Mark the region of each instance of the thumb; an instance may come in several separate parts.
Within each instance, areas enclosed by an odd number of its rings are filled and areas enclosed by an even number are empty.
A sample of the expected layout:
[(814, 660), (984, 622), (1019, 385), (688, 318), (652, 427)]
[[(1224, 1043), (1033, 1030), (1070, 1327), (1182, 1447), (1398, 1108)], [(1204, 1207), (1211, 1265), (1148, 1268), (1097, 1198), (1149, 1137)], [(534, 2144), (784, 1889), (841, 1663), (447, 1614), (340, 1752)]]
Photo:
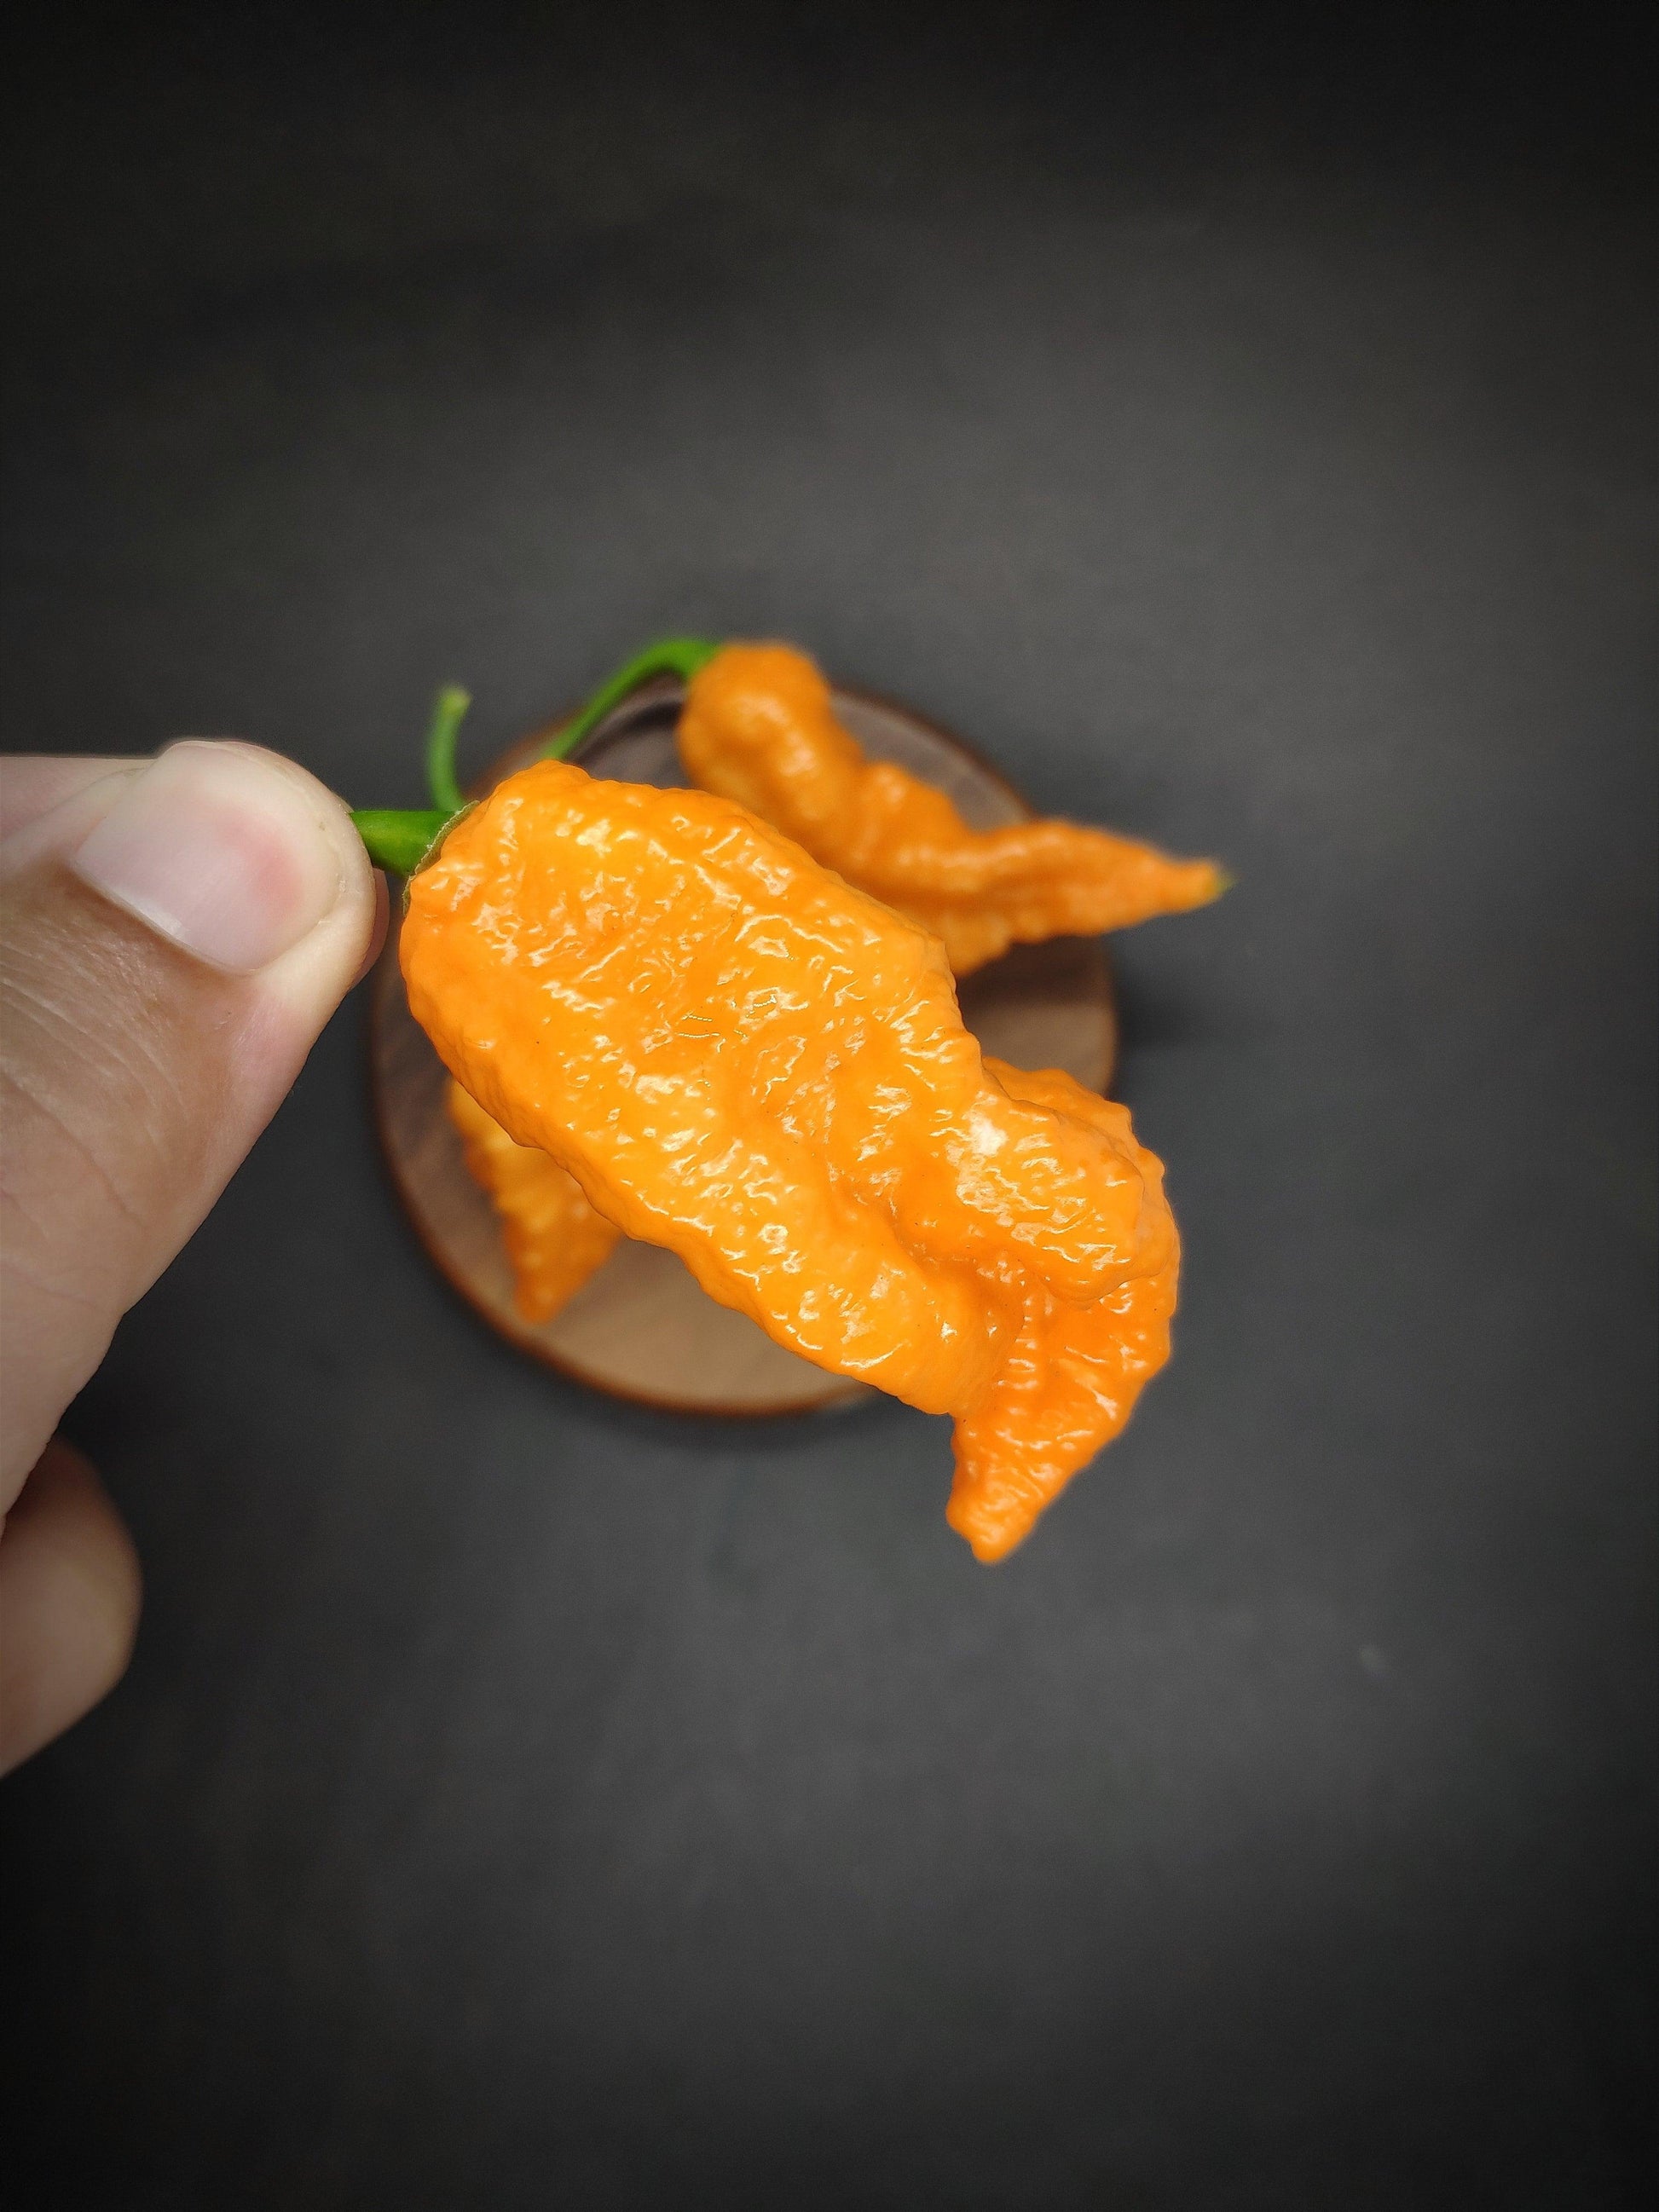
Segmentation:
[(94, 778), (0, 842), (0, 1515), (41, 1453), (64, 1407), (98, 1364), (117, 1322), (190, 1236), (291, 1084), (320, 1028), (363, 965), (376, 922), (378, 882), (342, 803), (301, 769), (253, 745), (185, 740), (149, 763), (89, 764)]

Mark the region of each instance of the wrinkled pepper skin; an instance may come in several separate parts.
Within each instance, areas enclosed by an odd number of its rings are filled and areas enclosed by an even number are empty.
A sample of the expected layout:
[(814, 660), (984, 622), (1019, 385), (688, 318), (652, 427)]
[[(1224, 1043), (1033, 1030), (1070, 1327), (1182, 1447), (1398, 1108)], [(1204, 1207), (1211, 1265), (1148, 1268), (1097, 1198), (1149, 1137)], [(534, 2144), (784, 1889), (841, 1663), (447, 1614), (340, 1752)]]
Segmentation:
[(1034, 1279), (1028, 1284), (1025, 1322), (1017, 1344), (983, 1400), (955, 1425), (956, 1479), (946, 1516), (983, 1561), (998, 1559), (1016, 1545), (1074, 1474), (1122, 1429), (1144, 1385), (1169, 1359), (1179, 1268), (1179, 1239), (1162, 1190), (1163, 1164), (1134, 1140), (1127, 1109), (1089, 1091), (1062, 1071), (1025, 1072), (988, 1056), (986, 1070), (1016, 1100), (1084, 1123), (1133, 1158), (1145, 1182), (1154, 1231), (1143, 1248), (1138, 1268), (1100, 1297), (1079, 1306)]
[(435, 857), (411, 879), (400, 951), (411, 1008), (455, 1078), (520, 1146), (539, 1147), (572, 1173), (598, 1211), (627, 1234), (675, 1249), (710, 1296), (750, 1316), (781, 1345), (962, 1425), (956, 1521), (983, 1558), (1000, 1557), (1122, 1415), (1153, 1364), (1150, 1306), (1124, 1286), (1156, 1278), (1173, 1297), (1175, 1239), (1156, 1162), (1133, 1142), (1125, 1115), (1052, 1076), (988, 1071), (961, 1017), (938, 939), (818, 866), (799, 847), (723, 798), (599, 781), (549, 760), (513, 775), (452, 829)]
[(452, 1079), (445, 1099), (447, 1116), (461, 1137), (467, 1170), (490, 1198), (501, 1223), (502, 1239), (514, 1277), (514, 1304), (522, 1317), (534, 1326), (550, 1321), (608, 1258), (621, 1233), (590, 1205), (579, 1182), (544, 1152), (520, 1146), (485, 1113), (462, 1086)]
[(872, 762), (835, 717), (829, 685), (811, 658), (784, 644), (729, 643), (690, 680), (678, 740), (685, 770), (700, 787), (733, 799), (797, 841), (824, 866), (917, 921), (943, 940), (954, 973), (965, 975), (1018, 942), (1037, 942), (1059, 934), (1093, 934), (1206, 904), (1226, 888), (1227, 877), (1210, 860), (1179, 861), (1144, 843), (1060, 820), (1041, 820), (978, 833), (969, 829), (944, 792), (892, 763)]

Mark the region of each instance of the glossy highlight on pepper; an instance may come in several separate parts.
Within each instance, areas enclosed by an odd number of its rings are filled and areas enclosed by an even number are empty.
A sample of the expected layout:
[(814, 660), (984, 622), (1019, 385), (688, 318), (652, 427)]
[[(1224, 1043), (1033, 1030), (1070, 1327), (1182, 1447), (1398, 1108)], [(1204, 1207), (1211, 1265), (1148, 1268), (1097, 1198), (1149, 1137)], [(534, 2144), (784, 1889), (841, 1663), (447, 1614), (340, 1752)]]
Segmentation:
[(802, 848), (732, 803), (707, 793), (601, 782), (551, 760), (520, 772), (455, 823), (411, 883), (400, 952), (411, 1009), (465, 1091), (518, 1146), (539, 1150), (570, 1174), (605, 1221), (678, 1252), (707, 1291), (819, 1364), (957, 1419), (958, 1474), (950, 1516), (982, 1559), (1000, 1558), (1127, 1413), (1166, 1352), (1177, 1249), (1156, 1161), (1134, 1143), (1126, 1115), (1061, 1078), (988, 1066), (963, 1024), (939, 939), (819, 866)]

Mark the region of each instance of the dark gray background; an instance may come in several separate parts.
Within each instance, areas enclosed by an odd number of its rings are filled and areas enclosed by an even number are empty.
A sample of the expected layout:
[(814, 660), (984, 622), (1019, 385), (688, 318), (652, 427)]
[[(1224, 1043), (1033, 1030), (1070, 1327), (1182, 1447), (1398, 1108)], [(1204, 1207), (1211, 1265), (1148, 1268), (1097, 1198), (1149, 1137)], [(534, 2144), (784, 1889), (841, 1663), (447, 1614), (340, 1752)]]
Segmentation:
[(422, 1261), (381, 1178), (366, 1118), (361, 1005), (348, 1006), (211, 1222), (136, 1312), (67, 1425), (103, 1465), (146, 1559), (149, 1603), (131, 1677), (102, 1711), (0, 1791), (0, 1992), (12, 2031), (0, 2143), (38, 2203), (207, 2208), (1607, 2206), (1638, 2201), (1650, 2157), (1653, 1651), (1650, 921), (1656, 496), (1650, 202), (1629, 163), (1635, 63), (1583, 11), (1547, 55), (1493, 9), (1443, 41), (1402, 17), (1318, 48), (1191, 15), (941, 17), (933, 34), (851, 9), (716, 21), (583, 10), (483, 26), (393, 9), (352, 33), (289, 11), (159, 45), (73, 22), (13, 78), (3, 741), (13, 749), (143, 750), (180, 732), (246, 733), (291, 750), (361, 804), (414, 800), (419, 726), (437, 680), (471, 685), (477, 762), (659, 630), (784, 634), (968, 734), (1042, 805), (1225, 857), (1242, 881), (1222, 908), (1118, 939), (1128, 1038), (1121, 1088), (1169, 1171), (1188, 1252), (1177, 1355), (1122, 1440), (1004, 1568), (982, 1571), (945, 1527), (947, 1429), (896, 1406), (794, 1426), (679, 1425), (562, 1388), (483, 1334)]

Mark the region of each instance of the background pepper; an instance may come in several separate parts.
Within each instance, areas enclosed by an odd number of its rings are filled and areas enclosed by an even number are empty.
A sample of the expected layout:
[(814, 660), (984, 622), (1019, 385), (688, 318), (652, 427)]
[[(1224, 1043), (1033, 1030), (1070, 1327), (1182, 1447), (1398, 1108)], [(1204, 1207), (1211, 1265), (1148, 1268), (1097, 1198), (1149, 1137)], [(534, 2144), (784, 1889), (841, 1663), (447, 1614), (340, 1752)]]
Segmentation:
[(1148, 844), (1054, 818), (979, 831), (969, 829), (946, 793), (892, 763), (871, 761), (835, 715), (830, 687), (813, 661), (788, 645), (731, 643), (707, 656), (690, 673), (678, 736), (685, 769), (700, 787), (736, 800), (802, 844), (817, 860), (939, 936), (956, 974), (968, 974), (1018, 942), (1037, 942), (1058, 934), (1094, 934), (1207, 903), (1226, 889), (1229, 878), (1212, 861), (1174, 860)]
[(610, 1255), (621, 1232), (591, 1206), (579, 1182), (544, 1151), (518, 1145), (453, 1079), (446, 1096), (446, 1112), (462, 1139), (465, 1163), (475, 1181), (489, 1194), (501, 1224), (502, 1240), (514, 1273), (515, 1304), (525, 1320), (537, 1325), (551, 1320)]

